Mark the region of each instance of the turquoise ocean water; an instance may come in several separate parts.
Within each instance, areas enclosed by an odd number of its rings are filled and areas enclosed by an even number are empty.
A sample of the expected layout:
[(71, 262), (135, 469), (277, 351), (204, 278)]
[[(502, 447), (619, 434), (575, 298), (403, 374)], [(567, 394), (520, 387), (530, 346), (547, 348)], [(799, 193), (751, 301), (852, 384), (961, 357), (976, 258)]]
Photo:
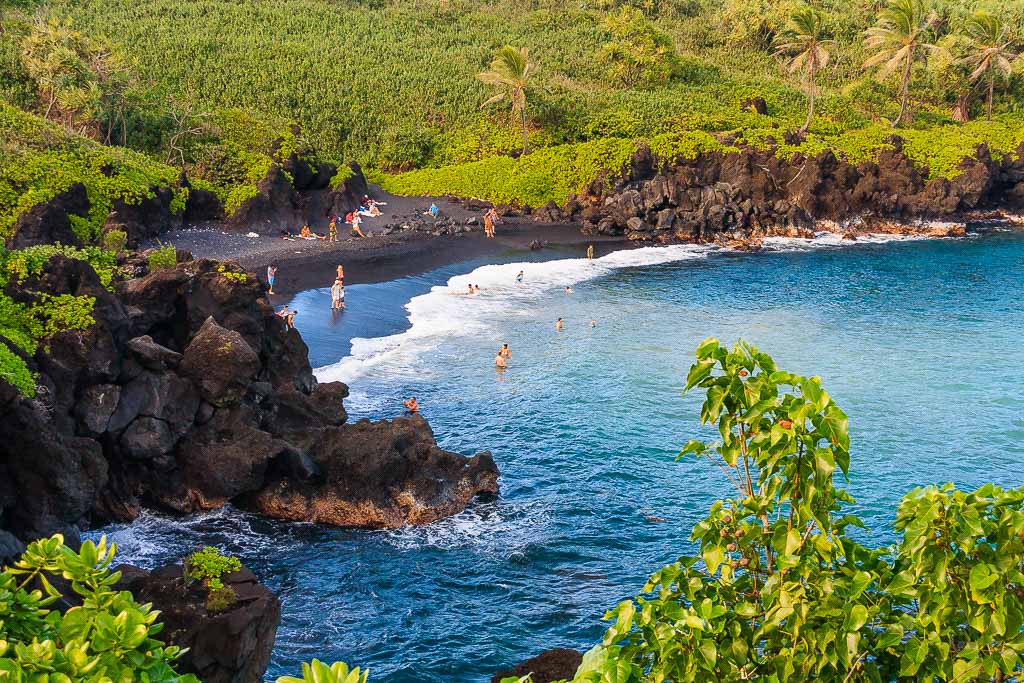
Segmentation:
[[(700, 396), (679, 393), (695, 347), (705, 336), (752, 342), (793, 372), (817, 375), (850, 417), (852, 472), (848, 485), (869, 528), (863, 540), (888, 543), (897, 500), (915, 485), (951, 481), (965, 488), (992, 481), (1009, 486), (1024, 486), (1024, 234), (998, 231), (960, 240), (871, 242), (839, 247), (832, 239), (774, 241), (764, 254), (739, 254), (687, 246), (617, 252), (588, 263), (570, 251), (544, 262), (526, 254), (506, 254), (496, 264), (469, 263), (402, 280), (347, 288), (348, 311), (332, 320), (327, 289), (304, 292), (291, 302), (321, 380), (346, 380), (353, 393), (347, 404), (353, 419), (396, 416), (403, 398), (416, 394), (442, 446), (466, 454), (490, 448), (502, 471), (501, 496), (433, 526), (395, 531), (357, 532), (267, 521), (231, 510), (179, 521), (149, 514), (133, 524), (106, 529), (121, 545), (121, 559), (152, 566), (211, 542), (239, 555), (283, 598), (283, 620), (268, 678), (298, 669), (298, 662), (314, 657), (368, 666), (375, 683), (475, 682), (552, 646), (587, 648), (601, 637), (603, 611), (637, 592), (650, 572), (689, 550), (689, 529), (726, 490), (716, 468), (702, 462), (673, 460), (683, 442), (702, 434), (697, 418)], [(509, 369), (496, 372), (492, 359), (503, 341), (514, 351)], [(459, 296), (469, 282), (482, 286), (479, 296)]]

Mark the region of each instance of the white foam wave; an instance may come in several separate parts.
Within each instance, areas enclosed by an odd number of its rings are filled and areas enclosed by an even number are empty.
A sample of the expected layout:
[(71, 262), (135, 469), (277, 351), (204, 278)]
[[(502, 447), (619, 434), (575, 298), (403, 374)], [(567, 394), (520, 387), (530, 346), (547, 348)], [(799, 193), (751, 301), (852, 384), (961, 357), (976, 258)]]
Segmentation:
[[(509, 316), (526, 315), (525, 304), (536, 300), (547, 292), (604, 276), (616, 270), (704, 258), (713, 253), (728, 250), (718, 246), (684, 244), (647, 247), (617, 251), (591, 261), (581, 258), (482, 266), (467, 274), (452, 277), (446, 285), (433, 287), (430, 292), (413, 298), (405, 307), (408, 312), (409, 326), (405, 332), (378, 338), (356, 338), (352, 340), (351, 354), (335, 363), (315, 369), (315, 374), (319, 381), (342, 381), (349, 384), (380, 366), (399, 379), (405, 376), (422, 380), (434, 372), (430, 365), (418, 362), (420, 356), (450, 338), (469, 335), (487, 335), (499, 321), (507, 321)], [(923, 238), (911, 235), (869, 234), (852, 241), (832, 232), (820, 232), (813, 239), (774, 237), (763, 240), (763, 248), (772, 251), (789, 251), (852, 246)], [(481, 287), (481, 294), (467, 294), (469, 284)], [(522, 270), (524, 281), (518, 284), (515, 277)]]
[(429, 547), (449, 550), (459, 548), (475, 548), (507, 557), (520, 552), (525, 548), (545, 537), (551, 520), (551, 508), (543, 502), (502, 501), (502, 503), (476, 502), (459, 514), (422, 526), (410, 526), (379, 532), (387, 543), (402, 551), (418, 550)]

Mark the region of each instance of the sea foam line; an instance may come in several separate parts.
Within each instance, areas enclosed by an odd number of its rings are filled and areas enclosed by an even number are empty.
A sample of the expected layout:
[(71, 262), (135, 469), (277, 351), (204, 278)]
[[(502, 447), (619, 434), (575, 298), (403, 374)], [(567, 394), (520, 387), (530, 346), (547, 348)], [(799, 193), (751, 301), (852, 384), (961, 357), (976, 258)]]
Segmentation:
[[(515, 315), (520, 308), (517, 304), (536, 299), (551, 291), (605, 276), (616, 270), (705, 258), (711, 254), (730, 250), (716, 245), (683, 244), (620, 250), (592, 260), (579, 258), (482, 266), (469, 273), (452, 277), (445, 285), (433, 287), (430, 292), (412, 298), (405, 307), (408, 312), (409, 326), (405, 331), (383, 338), (353, 338), (350, 355), (314, 371), (319, 382), (340, 381), (350, 384), (376, 367), (386, 364), (390, 372), (422, 378), (430, 366), (417, 361), (421, 354), (434, 348), (444, 340), (459, 336), (487, 334), (490, 320)], [(811, 238), (766, 237), (762, 246), (769, 251), (793, 251), (923, 239), (913, 235), (872, 234), (861, 236), (854, 242), (834, 233), (822, 232)], [(466, 294), (469, 284), (480, 286), (481, 293), (470, 296)], [(524, 283), (516, 284), (516, 276), (522, 270), (524, 274)]]

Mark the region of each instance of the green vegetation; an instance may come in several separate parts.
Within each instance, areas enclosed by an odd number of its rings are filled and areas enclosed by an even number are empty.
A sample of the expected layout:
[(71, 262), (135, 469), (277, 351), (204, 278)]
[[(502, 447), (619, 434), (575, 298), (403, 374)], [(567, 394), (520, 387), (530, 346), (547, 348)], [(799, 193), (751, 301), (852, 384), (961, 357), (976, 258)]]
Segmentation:
[(368, 676), (368, 671), (362, 671), (357, 667), (350, 670), (344, 662), (337, 662), (329, 666), (315, 659), (310, 663), (302, 663), (302, 678), (283, 676), (276, 679), (276, 683), (366, 683)]
[(173, 269), (177, 264), (177, 249), (171, 244), (165, 244), (153, 249), (147, 258), (148, 267), (151, 272), (160, 270)]
[(222, 264), (217, 267), (217, 272), (230, 281), (238, 283), (247, 283), (247, 274), (240, 268), (236, 266)]
[(221, 578), (224, 574), (239, 571), (242, 566), (240, 560), (235, 557), (222, 555), (217, 548), (208, 546), (190, 555), (184, 563), (185, 577), (186, 583), (200, 580), (207, 590), (207, 597), (205, 603), (206, 610), (211, 613), (218, 613), (228, 610), (237, 603), (237, 595), (232, 587), (224, 585)]
[[(153, 196), (153, 186), (173, 186), (177, 183), (178, 171), (130, 149), (100, 144), (84, 136), (69, 132), (64, 127), (0, 102), (0, 235), (0, 239), (9, 237), (19, 214), (66, 191), (75, 183), (83, 183), (91, 205), (88, 219), (74, 224), (76, 234), (87, 244), (96, 240), (116, 198), (133, 204)], [(178, 189), (178, 211), (184, 208), (185, 190)]]
[[(0, 51), (0, 98), (93, 138), (123, 144), (186, 171), (194, 187), (215, 191), (230, 212), (255, 193), (256, 182), (291, 153), (336, 162), (356, 158), (368, 168), (415, 174), (386, 181), (393, 189), (430, 193), (456, 192), (523, 204), (563, 197), (593, 180), (582, 172), (618, 173), (618, 154), (595, 166), (588, 153), (706, 132), (725, 145), (774, 139), (784, 154), (832, 149), (851, 158), (890, 125), (901, 124), (919, 152), (912, 158), (938, 178), (955, 174), (960, 160), (945, 150), (972, 154), (962, 141), (987, 137), (976, 129), (960, 131), (959, 124), (984, 114), (999, 122), (998, 138), (1013, 139), (1024, 125), (1024, 79), (1012, 70), (1020, 42), (1024, 0), (894, 0), (884, 7), (874, 0), (825, 0), (809, 8), (796, 0), (585, 0), (470, 0), (364, 1), (278, 0), (135, 3), (131, 0), (44, 0), (33, 15), (26, 2), (4, 13), (5, 46)], [(52, 192), (18, 186), (5, 192), (0, 172), (0, 226)], [(537, 162), (507, 158), (527, 149), (558, 162), (544, 177)], [(516, 191), (479, 178), (458, 176), (493, 171), (513, 181)], [(809, 136), (799, 150), (780, 143), (785, 133), (803, 129)], [(768, 115), (740, 111), (752, 96), (766, 99)], [(58, 78), (66, 69), (46, 56), (67, 53), (74, 77)], [(490, 101), (509, 102), (513, 116), (484, 104)], [(576, 149), (585, 156), (578, 165), (568, 158)], [(75, 173), (96, 175), (96, 164)], [(95, 216), (82, 233), (96, 232)]]
[[(150, 605), (139, 605), (129, 592), (113, 590), (121, 574), (109, 570), (117, 547), (103, 539), (97, 544), (86, 540), (77, 553), (63, 544), (63, 536), (58, 535), (31, 543), (16, 564), (0, 570), (0, 679), (14, 681), (36, 681), (96, 683), (111, 681), (148, 681), (152, 683), (199, 683), (195, 676), (179, 676), (172, 668), (181, 651), (176, 646), (166, 646), (154, 637), (163, 629)], [(65, 597), (74, 606), (63, 612), (49, 607)], [(65, 595), (49, 581), (54, 575), (68, 582)]]
[(34, 397), (36, 389), (35, 376), (14, 348), (31, 358), (45, 340), (60, 332), (88, 329), (95, 321), (91, 315), (95, 301), (94, 297), (85, 296), (37, 294), (31, 303), (17, 302), (4, 292), (9, 281), (20, 282), (31, 276), (40, 275), (46, 262), (56, 254), (88, 261), (98, 273), (103, 284), (109, 285), (116, 267), (116, 255), (94, 247), (79, 249), (57, 245), (43, 245), (15, 251), (9, 251), (0, 246), (0, 335), (13, 349), (0, 341), (0, 377), (12, 384), (25, 396)]

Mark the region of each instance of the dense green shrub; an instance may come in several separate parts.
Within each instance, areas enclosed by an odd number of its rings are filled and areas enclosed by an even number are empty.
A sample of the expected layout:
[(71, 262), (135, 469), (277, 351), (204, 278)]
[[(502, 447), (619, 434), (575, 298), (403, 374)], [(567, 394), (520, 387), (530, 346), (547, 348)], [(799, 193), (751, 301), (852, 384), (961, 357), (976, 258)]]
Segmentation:
[(156, 271), (174, 268), (177, 263), (177, 252), (174, 246), (170, 244), (166, 244), (152, 250), (148, 256), (147, 261), (150, 271)]
[(109, 230), (103, 234), (101, 241), (104, 250), (116, 254), (123, 252), (127, 243), (127, 233), (120, 230)]
[[(163, 629), (157, 619), (160, 613), (136, 602), (130, 593), (113, 589), (121, 574), (109, 570), (117, 547), (103, 539), (97, 544), (86, 540), (77, 553), (63, 544), (63, 537), (57, 536), (30, 544), (20, 559), (0, 572), (0, 680), (99, 683), (111, 681), (147, 681), (151, 683), (199, 683), (195, 676), (180, 676), (172, 669), (180, 648), (165, 645), (154, 637)], [(49, 607), (62, 598), (69, 600), (74, 606), (63, 612)], [(59, 577), (68, 583), (64, 594), (51, 583), (51, 577)]]

